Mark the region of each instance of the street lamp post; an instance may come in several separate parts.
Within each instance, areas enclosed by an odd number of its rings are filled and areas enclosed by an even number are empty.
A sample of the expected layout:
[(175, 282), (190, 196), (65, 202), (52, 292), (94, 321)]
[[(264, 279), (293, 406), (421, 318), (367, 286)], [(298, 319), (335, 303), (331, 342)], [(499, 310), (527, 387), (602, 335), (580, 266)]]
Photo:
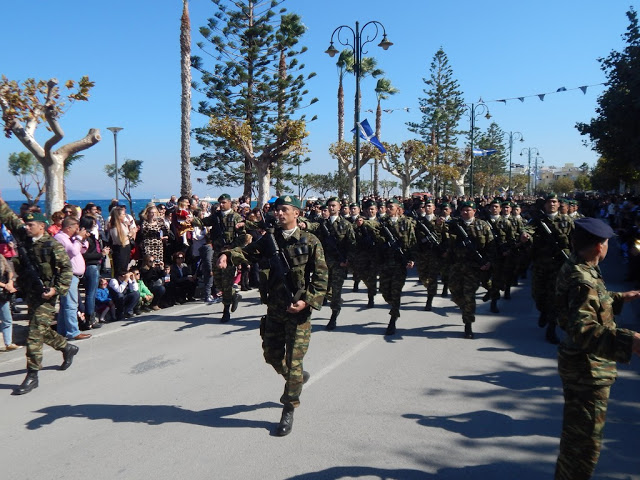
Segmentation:
[[(336, 36), (336, 41), (352, 50), (354, 55), (354, 73), (356, 81), (355, 104), (355, 145), (356, 149), (354, 158), (356, 189), (356, 195), (355, 202), (360, 202), (360, 125), (360, 90), (361, 64), (363, 51), (363, 47), (368, 43), (373, 42), (378, 36), (381, 28), (382, 32), (382, 41), (377, 45), (386, 51), (393, 43), (388, 40), (385, 28), (382, 23), (374, 20), (366, 23), (360, 29), (359, 22), (355, 22), (355, 30), (346, 25), (339, 26), (333, 32), (331, 36), (329, 48), (325, 52), (332, 58), (340, 52), (334, 47), (334, 36)], [(363, 37), (364, 30), (369, 26), (375, 27), (375, 30), (371, 28), (371, 33)]]
[(512, 158), (513, 144), (514, 140), (517, 141), (524, 142), (523, 134), (520, 132), (514, 132), (510, 131), (509, 134), (509, 173), (508, 192), (508, 196), (512, 195), (511, 194), (512, 182)]
[(539, 175), (538, 164), (538, 160), (540, 160), (541, 164), (544, 164), (544, 160), (543, 157), (537, 156), (535, 157), (534, 174), (534, 193), (538, 192), (537, 191), (538, 175)]
[(475, 122), (477, 117), (483, 114), (487, 120), (491, 118), (487, 105), (480, 98), (478, 102), (465, 105), (466, 108), (470, 117), (470, 151), (471, 157), (470, 166), (469, 195), (471, 199), (474, 195), (473, 175), (474, 177), (474, 138)]
[(115, 164), (115, 199), (118, 200), (119, 193), (118, 184), (118, 164), (117, 141), (117, 133), (123, 129), (123, 127), (106, 127), (113, 133), (114, 137)]
[(527, 189), (529, 197), (531, 194), (531, 166), (532, 152), (535, 156), (540, 154), (539, 150), (535, 147), (530, 147), (526, 148), (523, 148), (520, 154), (522, 157), (526, 151), (527, 152), (528, 160), (528, 184)]

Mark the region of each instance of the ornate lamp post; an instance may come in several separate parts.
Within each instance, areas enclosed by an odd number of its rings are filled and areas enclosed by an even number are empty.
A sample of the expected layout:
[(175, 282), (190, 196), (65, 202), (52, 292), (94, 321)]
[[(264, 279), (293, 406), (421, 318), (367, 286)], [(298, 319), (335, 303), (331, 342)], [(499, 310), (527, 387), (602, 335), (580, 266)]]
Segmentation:
[(522, 157), (526, 151), (527, 152), (528, 160), (528, 183), (527, 190), (529, 197), (531, 194), (531, 166), (532, 152), (535, 156), (540, 154), (539, 150), (535, 147), (529, 147), (527, 148), (523, 148), (520, 154)]
[(537, 193), (537, 187), (539, 171), (538, 168), (538, 160), (540, 160), (542, 166), (543, 163), (544, 165), (544, 161), (543, 157), (537, 156), (535, 158), (534, 173), (535, 177), (534, 178), (534, 193), (538, 194)]
[[(374, 41), (382, 30), (382, 39), (378, 46), (385, 50), (394, 44), (388, 40), (385, 28), (382, 23), (374, 20), (366, 23), (360, 29), (359, 22), (355, 22), (355, 30), (349, 26), (343, 25), (336, 28), (331, 35), (329, 48), (325, 52), (332, 58), (340, 52), (334, 47), (334, 36), (336, 36), (336, 41), (352, 50), (354, 55), (354, 73), (356, 80), (355, 105), (355, 143), (356, 150), (354, 159), (356, 187), (356, 195), (355, 202), (360, 202), (360, 125), (360, 89), (361, 67), (362, 55), (367, 52), (362, 50), (366, 44)], [(375, 28), (370, 28), (371, 32), (363, 36), (365, 29), (370, 26)]]
[(115, 199), (118, 200), (119, 193), (118, 184), (118, 165), (117, 142), (117, 135), (119, 131), (123, 130), (123, 127), (106, 127), (113, 133), (114, 137), (115, 161)]
[(470, 118), (470, 146), (471, 162), (470, 164), (469, 197), (473, 199), (474, 193), (474, 186), (473, 182), (474, 172), (474, 156), (473, 149), (474, 151), (475, 126), (475, 122), (478, 117), (482, 115), (487, 119), (491, 118), (488, 107), (481, 98), (477, 103), (466, 104), (465, 107)]
[(509, 132), (509, 173), (508, 192), (508, 196), (512, 195), (511, 194), (512, 176), (512, 158), (513, 144), (514, 140), (517, 141), (524, 142), (523, 134), (520, 132)]

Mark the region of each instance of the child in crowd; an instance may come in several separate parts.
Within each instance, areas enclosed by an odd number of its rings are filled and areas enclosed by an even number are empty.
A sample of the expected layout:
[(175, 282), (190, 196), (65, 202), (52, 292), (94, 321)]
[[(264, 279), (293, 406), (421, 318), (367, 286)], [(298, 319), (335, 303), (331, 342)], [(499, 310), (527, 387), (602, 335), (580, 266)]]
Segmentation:
[(102, 323), (106, 323), (106, 318), (108, 313), (111, 313), (111, 320), (116, 318), (115, 304), (110, 298), (108, 286), (108, 280), (105, 278), (100, 278), (98, 287), (96, 291), (95, 304), (95, 310), (100, 322)]
[(153, 300), (154, 296), (146, 285), (141, 278), (140, 270), (134, 266), (130, 271), (133, 275), (134, 279), (137, 281), (140, 298), (138, 303), (134, 310), (134, 311), (139, 312), (151, 312), (151, 304)]

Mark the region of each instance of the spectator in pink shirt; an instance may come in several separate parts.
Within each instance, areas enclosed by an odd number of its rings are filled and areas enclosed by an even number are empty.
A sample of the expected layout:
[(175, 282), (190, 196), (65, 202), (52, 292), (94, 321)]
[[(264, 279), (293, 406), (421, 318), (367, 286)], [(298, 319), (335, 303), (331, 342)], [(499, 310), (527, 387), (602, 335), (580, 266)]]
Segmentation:
[(67, 294), (60, 297), (60, 311), (58, 316), (57, 329), (58, 333), (64, 336), (68, 339), (73, 339), (78, 340), (90, 338), (90, 334), (80, 333), (78, 322), (78, 288), (79, 280), (83, 275), (85, 271), (85, 262), (82, 254), (87, 250), (88, 245), (87, 238), (90, 233), (84, 228), (80, 229), (78, 220), (72, 216), (68, 216), (63, 221), (61, 231), (56, 234), (54, 238), (63, 245), (70, 259), (73, 273), (71, 285)]

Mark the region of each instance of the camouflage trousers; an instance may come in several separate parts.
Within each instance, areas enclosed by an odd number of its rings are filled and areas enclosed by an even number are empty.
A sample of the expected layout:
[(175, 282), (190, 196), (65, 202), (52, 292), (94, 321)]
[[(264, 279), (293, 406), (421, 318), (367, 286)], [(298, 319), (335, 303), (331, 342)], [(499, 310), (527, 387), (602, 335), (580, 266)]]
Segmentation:
[(461, 309), (462, 315), (462, 319), (465, 324), (475, 322), (476, 300), (476, 292), (486, 275), (477, 266), (460, 263), (451, 264), (449, 271), (450, 282), (449, 286), (452, 301)]
[(565, 400), (563, 415), (563, 423), (559, 454), (556, 465), (555, 480), (586, 480), (590, 479), (598, 461), (600, 453), (608, 401), (611, 386), (569, 384), (563, 381), (564, 396)]
[(281, 403), (295, 407), (300, 406), (300, 397), (303, 386), (303, 359), (308, 349), (311, 332), (310, 313), (308, 309), (298, 314), (283, 313), (281, 309), (268, 308), (262, 345), (264, 358), (267, 363), (273, 366), (277, 373), (283, 376), (285, 380), (284, 391), (280, 399)]
[(331, 293), (331, 301), (330, 303), (332, 312), (339, 312), (342, 307), (342, 287), (344, 284), (344, 279), (347, 278), (347, 267), (341, 267), (339, 263), (336, 263), (329, 265), (329, 290)]
[(437, 284), (439, 275), (441, 270), (441, 264), (440, 259), (435, 252), (427, 251), (418, 254), (416, 258), (416, 266), (419, 279), (426, 289), (429, 296), (435, 296), (437, 292)]
[(491, 281), (489, 288), (491, 300), (496, 300), (500, 298), (500, 291), (504, 291), (507, 287), (511, 286), (511, 283), (513, 268), (510, 257), (501, 257), (501, 258), (492, 262), (491, 269)]
[(354, 282), (356, 278), (363, 281), (367, 288), (368, 294), (370, 296), (374, 296), (377, 292), (378, 262), (377, 256), (375, 251), (365, 250), (366, 251), (356, 253), (353, 260)]
[(53, 300), (45, 303), (29, 303), (30, 318), (28, 335), (26, 345), (27, 369), (36, 371), (41, 369), (43, 354), (43, 344), (47, 344), (56, 350), (63, 350), (67, 345), (67, 339), (52, 329), (51, 324), (54, 319), (55, 313), (55, 304), (56, 296)]
[(216, 288), (222, 292), (222, 301), (224, 305), (232, 305), (234, 293), (233, 286), (236, 274), (236, 270), (235, 266), (229, 265), (226, 269), (221, 269), (214, 265), (213, 270), (213, 276)]
[(545, 314), (548, 323), (556, 325), (557, 321), (557, 313), (555, 301), (556, 301), (555, 295), (556, 289), (555, 280), (558, 274), (561, 265), (552, 264), (546, 263), (534, 263), (533, 268), (532, 291), (532, 295), (538, 311)]
[(387, 262), (380, 268), (380, 285), (379, 289), (384, 299), (390, 306), (390, 315), (393, 317), (400, 317), (401, 294), (406, 280), (407, 273), (406, 264), (398, 262), (391, 263)]

